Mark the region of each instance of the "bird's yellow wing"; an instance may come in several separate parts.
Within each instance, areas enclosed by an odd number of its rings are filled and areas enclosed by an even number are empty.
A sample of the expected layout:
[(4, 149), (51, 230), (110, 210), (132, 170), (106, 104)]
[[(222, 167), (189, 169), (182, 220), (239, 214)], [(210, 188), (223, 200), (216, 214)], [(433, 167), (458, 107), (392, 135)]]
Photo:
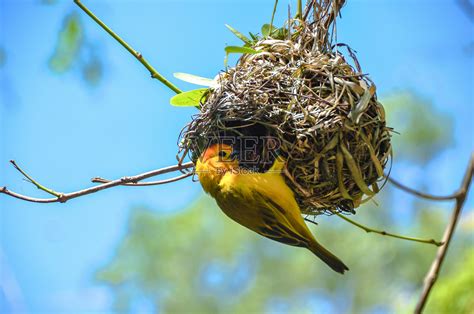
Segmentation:
[(272, 172), (270, 171), (266, 173), (253, 173), (249, 174), (229, 173), (224, 176), (220, 183), (221, 189), (220, 195), (216, 198), (220, 206), (229, 217), (248, 228), (264, 236), (277, 241), (296, 246), (305, 247), (309, 247), (314, 240), (314, 237), (302, 219), (300, 210), (294, 196), (293, 192), (287, 185), (280, 172), (276, 171)]
[(317, 242), (304, 221), (292, 190), (287, 185), (282, 175), (277, 171), (263, 173), (241, 174), (234, 172), (226, 174), (219, 183), (220, 191), (216, 197), (218, 204), (225, 214), (238, 223), (270, 239), (293, 246), (306, 247), (336, 271), (342, 273), (348, 269), (346, 265)]
[[(282, 207), (276, 202), (270, 198), (257, 192), (252, 193), (256, 204), (256, 208), (262, 217), (263, 224), (259, 226), (257, 232), (264, 236), (279, 242), (299, 247), (309, 247), (311, 243), (312, 237), (306, 230), (301, 230), (301, 226), (297, 226), (292, 220), (289, 212)], [(304, 232), (299, 233), (299, 229)]]
[(271, 199), (257, 191), (252, 191), (250, 194), (238, 189), (233, 189), (219, 195), (216, 199), (219, 206), (227, 216), (242, 225), (261, 235), (276, 241), (284, 243), (289, 245), (301, 247), (308, 247), (309, 243), (307, 236), (298, 232), (292, 225), (287, 216), (288, 212)]

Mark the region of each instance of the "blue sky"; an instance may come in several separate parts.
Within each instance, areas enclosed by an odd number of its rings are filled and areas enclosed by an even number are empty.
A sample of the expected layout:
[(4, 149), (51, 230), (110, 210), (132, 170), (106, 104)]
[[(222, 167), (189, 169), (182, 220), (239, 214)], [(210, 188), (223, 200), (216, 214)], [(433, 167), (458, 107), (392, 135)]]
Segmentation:
[[(6, 51), (7, 59), (0, 71), (0, 184), (22, 193), (43, 196), (10, 167), (8, 160), (14, 159), (43, 184), (61, 191), (72, 191), (90, 185), (89, 180), (95, 176), (114, 178), (139, 173), (175, 163), (177, 135), (195, 109), (175, 108), (168, 104), (173, 93), (149, 77), (145, 69), (95, 24), (83, 16), (86, 38), (94, 43), (105, 62), (104, 78), (97, 87), (91, 88), (84, 83), (75, 69), (63, 75), (53, 74), (47, 66), (64, 15), (76, 9), (71, 1), (59, 1), (54, 5), (44, 5), (39, 1), (0, 0), (0, 47)], [(14, 296), (15, 306), (33, 311), (108, 310), (110, 305), (110, 294), (91, 279), (94, 271), (109, 260), (124, 233), (129, 211), (133, 206), (144, 205), (163, 211), (175, 211), (183, 208), (202, 193), (199, 185), (187, 180), (166, 186), (143, 188), (117, 188), (74, 200), (66, 204), (32, 204), (0, 196), (0, 283), (5, 293)], [(456, 188), (473, 147), (474, 58), (464, 50), (474, 39), (473, 25), (453, 1), (355, 0), (349, 2), (338, 25), (340, 41), (350, 44), (357, 51), (362, 67), (376, 83), (380, 97), (400, 90), (412, 89), (433, 102), (436, 107), (454, 120), (455, 145), (423, 169), (428, 175), (430, 191), (444, 194)], [(223, 67), (225, 45), (238, 44), (238, 40), (223, 26), (226, 22), (242, 32), (255, 31), (269, 20), (274, 1), (83, 1), (111, 27), (139, 51), (165, 76), (171, 78), (173, 72), (186, 72), (213, 78)], [(286, 16), (287, 1), (281, 1), (277, 19), (280, 23)], [(416, 182), (416, 178), (401, 172), (394, 164), (394, 176)], [(192, 89), (191, 85), (174, 80), (182, 89)], [(0, 295), (0, 305), (7, 307), (6, 296)]]

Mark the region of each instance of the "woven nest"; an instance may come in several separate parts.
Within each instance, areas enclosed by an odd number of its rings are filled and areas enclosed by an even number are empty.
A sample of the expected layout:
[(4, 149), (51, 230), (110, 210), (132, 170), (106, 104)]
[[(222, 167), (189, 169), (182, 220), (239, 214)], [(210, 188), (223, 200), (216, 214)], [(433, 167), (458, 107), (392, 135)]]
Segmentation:
[(375, 86), (362, 71), (352, 51), (347, 47), (353, 67), (342, 53), (336, 49), (342, 45), (330, 45), (327, 19), (324, 24), (299, 22), (296, 27), (292, 22), (293, 34), (287, 39), (262, 39), (255, 42), (251, 47), (259, 53), (242, 55), (235, 67), (229, 68), (218, 76), (216, 87), (210, 89), (202, 102), (201, 110), (183, 130), (180, 143), (182, 151), (190, 152), (194, 161), (211, 141), (234, 136), (238, 142), (249, 136), (259, 136), (265, 140), (256, 146), (257, 154), (261, 157), (257, 163), (241, 162), (242, 167), (261, 172), (267, 171), (273, 162), (274, 154), (266, 154), (265, 150), (276, 143), (267, 143), (269, 139), (279, 141), (275, 151), (287, 160), (284, 176), (294, 192), (303, 214), (316, 215), (343, 211), (353, 213), (355, 208), (363, 201), (363, 196), (372, 197), (379, 189), (377, 184), (383, 177), (383, 171), (391, 155), (390, 130), (386, 125), (383, 106), (377, 101)]

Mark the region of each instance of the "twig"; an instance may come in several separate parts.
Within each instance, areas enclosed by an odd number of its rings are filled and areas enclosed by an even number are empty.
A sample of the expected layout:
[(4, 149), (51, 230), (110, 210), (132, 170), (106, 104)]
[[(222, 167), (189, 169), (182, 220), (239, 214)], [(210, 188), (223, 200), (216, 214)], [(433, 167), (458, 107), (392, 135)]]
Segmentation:
[(33, 184), (40, 189), (57, 197), (54, 198), (35, 198), (23, 195), (9, 190), (5, 187), (0, 187), (0, 194), (5, 194), (26, 201), (40, 203), (51, 203), (58, 202), (63, 203), (71, 199), (90, 194), (120, 185), (126, 185), (136, 183), (142, 180), (159, 175), (179, 170), (191, 168), (195, 165), (191, 162), (185, 163), (180, 165), (176, 165), (155, 170), (129, 177), (125, 177), (85, 189), (69, 193), (61, 193), (45, 187), (40, 184), (19, 167), (13, 160), (12, 163), (16, 169), (20, 172)]
[(312, 7), (313, 7), (314, 3), (315, 0), (311, 0), (306, 2), (306, 6), (305, 11), (302, 18), (303, 21), (306, 21), (308, 16), (310, 12)]
[(439, 242), (433, 239), (424, 239), (405, 236), (399, 235), (381, 230), (377, 230), (366, 226), (352, 220), (345, 216), (345, 215), (335, 212), (337, 216), (369, 233), (373, 232), (382, 235), (396, 238), (411, 241), (429, 244), (433, 244), (434, 245), (439, 246), (443, 245), (444, 242)]
[(152, 78), (157, 79), (162, 83), (173, 91), (178, 94), (182, 92), (181, 90), (169, 81), (163, 76), (153, 68), (143, 56), (142, 54), (135, 50), (126, 42), (114, 32), (103, 22), (96, 16), (79, 0), (74, 0), (74, 3), (77, 5), (89, 16), (100, 26), (118, 42), (128, 51), (149, 71)]
[[(405, 240), (418, 242), (436, 245), (437, 246), (441, 246), (444, 242), (439, 242), (433, 239), (423, 239), (405, 236), (399, 235), (381, 230), (374, 229), (361, 224), (337, 212), (332, 212), (339, 217), (352, 224), (362, 229), (368, 233), (372, 232), (378, 234)], [(296, 183), (286, 167), (283, 170), (284, 173), (306, 197), (310, 197), (310, 193), (298, 184)], [(315, 223), (315, 222), (305, 218), (303, 219), (309, 222)]]
[(404, 185), (398, 181), (389, 176), (385, 175), (384, 175), (390, 183), (402, 190), (406, 192), (425, 199), (436, 201), (440, 201), (455, 200), (458, 196), (459, 195), (459, 191), (451, 195), (443, 196), (439, 196), (433, 195), (415, 190)]
[(181, 157), (180, 157), (178, 161), (178, 165), (181, 165), (183, 162), (185, 158), (186, 157), (189, 150), (189, 147), (186, 147), (183, 152)]
[(297, 10), (296, 19), (300, 19), (300, 21), (303, 17), (302, 8), (302, 0), (298, 0), (297, 3)]
[[(124, 184), (122, 185), (129, 186), (152, 186), (165, 184), (178, 181), (193, 175), (194, 174), (193, 172), (189, 172), (189, 173), (182, 174), (182, 175), (167, 179), (157, 181), (145, 182), (130, 183)], [(96, 177), (91, 180), (92, 182), (97, 183), (107, 183), (113, 181), (99, 177)]]
[(278, 4), (278, 0), (275, 0), (274, 6), (271, 18), (271, 20), (269, 28), (269, 35), (267, 35), (271, 37), (272, 33), (274, 18)]
[(450, 221), (445, 230), (442, 240), (445, 244), (439, 248), (435, 258), (431, 265), (430, 269), (426, 276), (425, 276), (423, 289), (419, 300), (416, 306), (415, 311), (416, 314), (422, 313), (424, 307), (435, 283), (437, 279), (453, 235), (456, 225), (458, 221), (465, 201), (471, 184), (474, 170), (474, 154), (472, 154), (464, 177), (461, 186), (456, 194), (456, 200), (453, 212)]
[(306, 221), (311, 223), (315, 225), (319, 225), (318, 224), (316, 221), (309, 219), (306, 217), (302, 218)]
[(14, 160), (10, 160), (10, 162), (16, 170), (20, 172), (27, 180), (29, 182), (36, 186), (39, 189), (44, 191), (49, 194), (59, 197), (62, 195), (50, 189), (45, 187), (37, 182), (20, 168), (16, 163)]

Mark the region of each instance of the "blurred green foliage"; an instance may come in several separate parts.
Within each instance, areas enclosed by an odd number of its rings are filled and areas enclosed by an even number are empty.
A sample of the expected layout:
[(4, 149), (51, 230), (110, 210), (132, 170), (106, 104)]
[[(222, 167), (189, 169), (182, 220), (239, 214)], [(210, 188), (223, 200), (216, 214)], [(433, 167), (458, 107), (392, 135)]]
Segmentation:
[[(319, 226), (313, 228), (317, 237), (349, 265), (351, 270), (343, 276), (331, 271), (308, 251), (279, 244), (260, 237), (231, 221), (221, 213), (211, 198), (203, 197), (184, 212), (174, 215), (163, 215), (147, 209), (135, 209), (130, 218), (128, 234), (120, 245), (111, 263), (97, 273), (97, 279), (111, 287), (115, 297), (115, 310), (122, 312), (134, 312), (144, 299), (153, 305), (153, 310), (169, 313), (255, 313), (268, 312), (305, 313), (360, 313), (378, 309), (388, 312), (411, 312), (424, 276), (436, 251), (436, 247), (401, 241), (367, 234), (333, 217), (321, 217)], [(459, 273), (469, 278), (458, 280), (443, 276), (436, 288), (446, 285), (456, 285), (462, 280), (465, 287), (456, 289), (456, 298), (446, 294), (450, 289), (436, 303), (428, 305), (428, 309), (447, 307), (463, 308), (470, 299), (471, 289), (465, 289), (472, 281), (472, 269), (468, 264), (458, 269), (459, 260), (455, 259), (454, 268), (448, 259), (446, 274)], [(400, 227), (399, 232), (440, 237), (444, 222), (443, 216), (426, 210), (413, 223), (421, 227)], [(462, 253), (464, 246), (468, 245), (469, 235), (458, 233), (457, 244), (450, 251), (451, 258)], [(366, 224), (379, 224), (383, 213), (367, 212), (362, 214)], [(426, 313), (466, 313), (462, 312), (445, 312), (430, 311)]]
[[(461, 9), (466, 15), (466, 17), (470, 19), (471, 23), (473, 23), (474, 21), (474, 2), (471, 1), (473, 0), (456, 0), (457, 3)], [(467, 55), (472, 56), (474, 55), (474, 42), (471, 41), (471, 42), (464, 47), (464, 50)]]
[[(345, 262), (351, 270), (342, 276), (332, 271), (307, 250), (283, 245), (258, 236), (225, 217), (212, 199), (206, 196), (199, 199), (187, 209), (177, 214), (164, 214), (145, 208), (138, 208), (132, 211), (127, 234), (118, 247), (114, 258), (97, 273), (97, 279), (112, 289), (115, 309), (120, 312), (152, 311), (170, 313), (411, 313), (418, 297), (423, 279), (436, 252), (436, 247), (364, 233), (336, 217), (317, 216), (318, 226), (311, 225), (317, 239)], [(448, 117), (433, 110), (429, 103), (410, 93), (405, 92), (390, 97), (385, 103), (388, 108), (392, 126), (401, 131), (396, 148), (402, 155), (415, 161), (424, 162), (430, 160), (436, 151), (447, 146), (452, 141)], [(459, 229), (434, 292), (425, 313), (469, 313), (472, 309), (472, 300), (473, 260), (472, 249), (465, 259), (466, 248), (472, 245), (472, 226)], [(389, 186), (379, 194), (380, 209), (370, 204), (360, 209), (355, 219), (365, 224), (404, 234), (440, 239), (449, 213), (417, 201), (412, 220), (397, 222), (391, 219), (399, 210), (390, 196), (394, 191)]]
[(474, 22), (474, 2), (473, 4), (472, 0), (457, 0), (457, 2), (460, 7), (466, 15), (471, 21), (472, 22)]
[(48, 5), (56, 4), (57, 2), (57, 0), (41, 0), (42, 3)]
[(428, 310), (436, 311), (440, 313), (474, 313), (474, 273), (473, 269), (474, 265), (474, 250), (471, 245), (469, 250), (460, 256), (453, 267), (438, 283), (431, 297)]
[(78, 59), (80, 49), (83, 43), (83, 26), (77, 12), (74, 12), (67, 15), (64, 19), (62, 28), (59, 33), (55, 50), (49, 62), (50, 69), (61, 74), (71, 68), (73, 63)]
[(453, 132), (453, 124), (452, 117), (442, 112), (433, 107), (431, 102), (412, 92), (402, 91), (393, 94), (383, 99), (383, 104), (387, 112), (387, 121), (388, 125), (395, 128), (395, 132), (400, 135), (394, 134), (392, 138), (392, 142), (394, 147), (394, 154), (396, 157), (423, 164), (427, 162), (434, 157), (434, 155), (449, 147), (452, 142)]
[(59, 74), (63, 74), (77, 67), (81, 74), (84, 81), (90, 85), (97, 85), (100, 81), (103, 75), (103, 63), (98, 52), (97, 47), (90, 42), (85, 35), (84, 28), (81, 17), (78, 12), (74, 11), (64, 17), (62, 26), (59, 32), (56, 44), (53, 52), (49, 60), (49, 66), (52, 71)]
[(0, 68), (3, 67), (6, 62), (6, 53), (3, 47), (0, 47)]
[(103, 65), (101, 60), (97, 54), (93, 54), (89, 57), (88, 61), (83, 64), (82, 71), (82, 76), (84, 80), (92, 85), (97, 85), (100, 81), (103, 75)]

